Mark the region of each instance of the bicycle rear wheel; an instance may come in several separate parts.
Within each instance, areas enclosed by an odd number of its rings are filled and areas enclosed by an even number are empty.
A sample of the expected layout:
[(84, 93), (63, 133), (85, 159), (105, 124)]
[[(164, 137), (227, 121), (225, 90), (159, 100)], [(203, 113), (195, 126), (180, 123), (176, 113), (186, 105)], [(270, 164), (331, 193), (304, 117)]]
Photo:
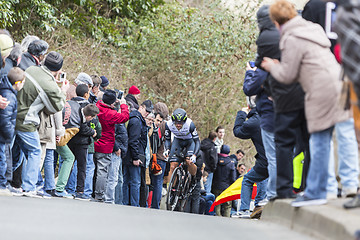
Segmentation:
[(178, 166), (174, 171), (171, 177), (167, 192), (166, 201), (167, 210), (173, 211), (176, 210), (177, 205), (178, 203), (179, 197), (181, 193), (181, 182), (182, 172), (180, 168)]

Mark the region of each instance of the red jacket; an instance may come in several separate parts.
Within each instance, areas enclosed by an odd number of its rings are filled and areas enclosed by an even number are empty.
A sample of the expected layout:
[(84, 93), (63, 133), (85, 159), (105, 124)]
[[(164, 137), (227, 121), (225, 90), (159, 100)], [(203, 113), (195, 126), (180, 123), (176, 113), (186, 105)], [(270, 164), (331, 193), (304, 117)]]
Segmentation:
[(120, 106), (121, 110), (121, 113), (119, 113), (105, 104), (101, 101), (98, 101), (96, 104), (100, 111), (98, 117), (102, 127), (102, 135), (100, 139), (95, 143), (95, 152), (104, 153), (112, 153), (115, 142), (115, 124), (124, 123), (129, 120), (129, 112), (128, 107), (125, 103)]

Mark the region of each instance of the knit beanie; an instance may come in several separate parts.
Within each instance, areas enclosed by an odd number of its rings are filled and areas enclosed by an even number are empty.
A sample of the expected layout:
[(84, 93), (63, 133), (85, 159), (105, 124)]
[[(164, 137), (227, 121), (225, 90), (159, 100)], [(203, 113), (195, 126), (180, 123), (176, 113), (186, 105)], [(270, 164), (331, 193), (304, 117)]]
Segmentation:
[(109, 80), (104, 76), (99, 77), (101, 78), (102, 82), (100, 85), (101, 87), (105, 87), (109, 85)]
[(140, 94), (140, 90), (134, 85), (132, 86), (131, 86), (129, 90), (129, 94), (135, 95)]
[(53, 51), (51, 51), (46, 57), (44, 63), (44, 64), (49, 70), (54, 72), (58, 71), (62, 68), (63, 64), (63, 58), (61, 54), (57, 52)]
[(225, 154), (229, 154), (230, 152), (230, 146), (228, 145), (224, 145), (226, 144), (222, 145), (220, 153)]
[(106, 90), (103, 95), (102, 100), (105, 104), (111, 105), (112, 104), (116, 101), (117, 95), (117, 93), (113, 90)]
[(93, 85), (93, 82), (90, 76), (87, 74), (83, 72), (81, 72), (81, 74), (80, 72), (75, 80), (75, 83), (78, 85), (85, 84), (89, 85)]

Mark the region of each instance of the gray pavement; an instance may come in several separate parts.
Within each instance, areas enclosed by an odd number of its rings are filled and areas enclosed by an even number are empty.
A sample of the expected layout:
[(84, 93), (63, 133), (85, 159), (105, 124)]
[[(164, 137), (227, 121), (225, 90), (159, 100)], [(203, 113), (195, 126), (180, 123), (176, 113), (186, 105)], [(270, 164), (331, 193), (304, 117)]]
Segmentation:
[(266, 221), (270, 221), (281, 224), (297, 231), (301, 232), (324, 239), (345, 240), (352, 240), (356, 239), (356, 232), (360, 231), (360, 208), (350, 209), (343, 209), (343, 203), (350, 200), (350, 198), (346, 199), (342, 199), (330, 200), (326, 205), (316, 206), (309, 206), (298, 208), (291, 207), (291, 200), (277, 200), (266, 205), (262, 215), (262, 220)]
[(278, 225), (269, 221), (257, 220), (247, 220), (198, 215), (132, 207), (106, 204), (59, 198), (43, 199), (20, 197), (0, 197), (0, 240), (17, 239), (50, 239), (120, 239), (128, 240), (167, 239), (172, 240), (183, 239), (215, 239), (219, 240), (232, 239), (258, 239), (277, 240), (281, 239), (302, 240), (315, 239), (294, 231), (282, 225)]

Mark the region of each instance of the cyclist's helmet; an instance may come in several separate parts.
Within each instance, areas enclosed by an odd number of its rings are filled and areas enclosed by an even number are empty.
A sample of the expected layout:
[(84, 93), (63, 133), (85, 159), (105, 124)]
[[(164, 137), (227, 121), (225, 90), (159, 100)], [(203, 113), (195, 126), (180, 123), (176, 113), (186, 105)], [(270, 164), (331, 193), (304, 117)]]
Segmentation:
[(186, 119), (187, 119), (187, 115), (185, 110), (181, 108), (177, 108), (179, 109), (176, 109), (173, 113), (171, 117), (173, 122), (178, 123), (183, 123), (181, 124), (185, 123)]

